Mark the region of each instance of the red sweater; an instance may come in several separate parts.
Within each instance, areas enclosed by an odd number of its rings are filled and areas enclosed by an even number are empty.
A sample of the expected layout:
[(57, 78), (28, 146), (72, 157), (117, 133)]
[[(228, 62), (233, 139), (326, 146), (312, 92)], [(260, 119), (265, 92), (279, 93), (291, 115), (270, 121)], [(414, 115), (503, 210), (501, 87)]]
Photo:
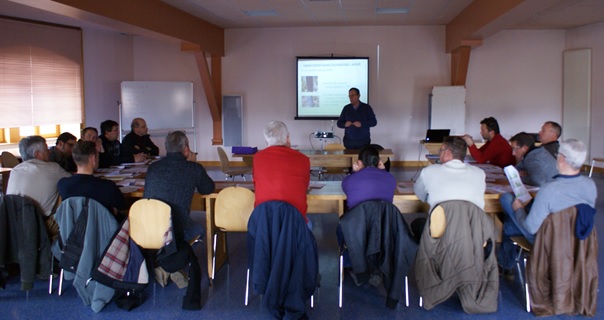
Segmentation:
[(479, 164), (487, 163), (501, 167), (515, 164), (515, 158), (512, 153), (512, 149), (509, 143), (500, 134), (496, 134), (492, 140), (487, 142), (479, 149), (473, 144), (469, 149), (471, 155), (476, 161)]
[(307, 194), (310, 178), (310, 161), (308, 157), (301, 153), (288, 147), (280, 146), (272, 146), (260, 151), (254, 155), (253, 166), (253, 177), (255, 189), (255, 206), (267, 201), (276, 200), (286, 201), (296, 207), (302, 214), (306, 221), (307, 205)]

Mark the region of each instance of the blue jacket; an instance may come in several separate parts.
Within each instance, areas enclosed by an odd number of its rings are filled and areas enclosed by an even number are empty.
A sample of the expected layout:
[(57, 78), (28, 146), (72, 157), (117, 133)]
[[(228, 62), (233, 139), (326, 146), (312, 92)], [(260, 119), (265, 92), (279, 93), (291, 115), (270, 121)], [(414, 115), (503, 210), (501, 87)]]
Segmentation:
[[(377, 125), (377, 121), (374, 113), (370, 105), (360, 102), (359, 107), (355, 110), (351, 103), (344, 107), (337, 122), (337, 126), (340, 128), (345, 128), (344, 145), (347, 146), (346, 141), (354, 141), (355, 145), (361, 144), (366, 145), (370, 144), (370, 127), (373, 127)], [(346, 128), (344, 124), (348, 121), (354, 122), (357, 121), (361, 121), (361, 127), (359, 128), (352, 125)]]
[(256, 206), (248, 222), (248, 263), (252, 273), (251, 280), (255, 294), (264, 294), (263, 304), (275, 317), (280, 319), (284, 317), (297, 319), (303, 316), (305, 311), (305, 303), (313, 293), (318, 283), (318, 259), (316, 241), (299, 211), (291, 205), (282, 201), (269, 201)]
[[(110, 302), (114, 294), (114, 289), (106, 286), (91, 279), (93, 271), (100, 260), (107, 246), (118, 228), (118, 225), (114, 217), (103, 205), (90, 198), (89, 207), (89, 211), (83, 249), (75, 275), (69, 272), (65, 272), (65, 279), (74, 278), (73, 285), (86, 306), (90, 305), (94, 312), (100, 312), (106, 304)], [(55, 218), (59, 226), (62, 239), (67, 239), (74, 228), (85, 201), (86, 197), (72, 197), (63, 201), (57, 210)]]

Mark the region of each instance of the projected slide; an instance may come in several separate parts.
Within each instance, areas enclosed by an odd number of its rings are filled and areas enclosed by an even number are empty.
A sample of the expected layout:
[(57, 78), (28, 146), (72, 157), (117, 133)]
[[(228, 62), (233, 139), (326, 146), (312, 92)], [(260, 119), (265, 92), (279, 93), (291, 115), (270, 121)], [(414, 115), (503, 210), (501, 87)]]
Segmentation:
[(348, 90), (352, 87), (358, 88), (361, 93), (361, 101), (368, 103), (368, 58), (331, 58), (297, 57), (297, 114), (296, 119), (331, 119), (338, 118), (343, 107), (349, 103)]

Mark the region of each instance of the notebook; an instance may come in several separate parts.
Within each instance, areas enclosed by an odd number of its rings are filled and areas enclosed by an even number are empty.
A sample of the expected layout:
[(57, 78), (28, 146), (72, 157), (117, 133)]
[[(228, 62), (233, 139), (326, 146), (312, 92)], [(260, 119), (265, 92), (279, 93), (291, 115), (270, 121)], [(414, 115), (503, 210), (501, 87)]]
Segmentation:
[(428, 129), (426, 135), (426, 137), (424, 141), (428, 143), (439, 143), (443, 142), (444, 138), (449, 136), (450, 134), (450, 129)]

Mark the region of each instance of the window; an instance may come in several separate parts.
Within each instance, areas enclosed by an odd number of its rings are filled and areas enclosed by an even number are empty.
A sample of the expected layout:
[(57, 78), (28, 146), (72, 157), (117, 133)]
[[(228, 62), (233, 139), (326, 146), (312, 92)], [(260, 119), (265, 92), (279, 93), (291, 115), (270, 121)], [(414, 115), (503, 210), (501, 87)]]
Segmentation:
[[(81, 29), (0, 18), (0, 115), (0, 143), (16, 143), (24, 136), (36, 134), (48, 137), (57, 137), (67, 126), (74, 135), (78, 136), (80, 124), (82, 123), (82, 50)], [(78, 130), (72, 131), (75, 123)]]

